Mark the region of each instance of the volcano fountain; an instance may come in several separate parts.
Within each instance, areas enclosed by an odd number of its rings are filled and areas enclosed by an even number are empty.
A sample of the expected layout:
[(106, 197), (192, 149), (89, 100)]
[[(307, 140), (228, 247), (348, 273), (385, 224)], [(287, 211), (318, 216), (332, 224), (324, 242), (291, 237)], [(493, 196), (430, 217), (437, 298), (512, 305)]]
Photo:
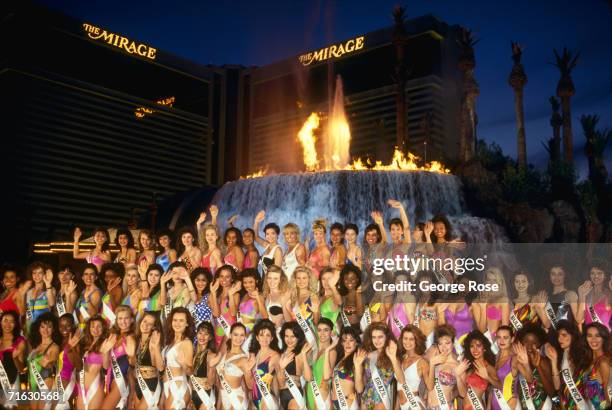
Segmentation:
[(212, 203), (218, 205), (220, 211), (219, 220), (223, 221), (234, 214), (238, 214), (236, 226), (251, 226), (257, 211), (266, 210), (265, 223), (273, 221), (281, 227), (288, 222), (294, 222), (302, 229), (301, 240), (312, 239), (310, 230), (313, 220), (324, 218), (329, 222), (354, 223), (362, 230), (371, 223), (370, 212), (382, 211), (386, 221), (399, 215), (387, 205), (387, 199), (397, 199), (403, 203), (412, 225), (428, 220), (437, 214), (445, 214), (452, 223), (455, 237), (460, 237), (471, 243), (502, 244), (506, 239), (503, 229), (491, 221), (471, 216), (465, 207), (459, 179), (449, 173), (441, 164), (434, 162), (418, 167), (411, 154), (407, 159), (397, 149), (391, 165), (384, 165), (380, 162), (367, 168), (359, 158), (349, 165), (350, 128), (345, 116), (341, 79), (338, 75), (334, 99), (323, 137), (325, 155), (322, 161), (317, 158), (315, 130), (320, 126), (320, 120), (316, 112), (310, 115), (298, 135), (304, 154), (304, 161), (307, 172), (259, 176), (226, 183), (214, 196)]

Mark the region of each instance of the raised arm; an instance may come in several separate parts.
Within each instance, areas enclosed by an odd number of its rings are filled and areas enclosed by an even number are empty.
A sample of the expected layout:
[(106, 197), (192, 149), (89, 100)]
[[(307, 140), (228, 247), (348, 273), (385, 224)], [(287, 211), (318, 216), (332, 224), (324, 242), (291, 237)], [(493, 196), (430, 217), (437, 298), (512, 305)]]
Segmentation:
[(399, 210), (400, 215), (400, 219), (402, 223), (403, 227), (404, 235), (403, 244), (410, 244), (412, 239), (412, 235), (411, 235), (409, 219), (406, 213), (403, 205), (400, 201), (389, 199), (388, 204), (392, 207)]
[(76, 227), (74, 231), (73, 240), (74, 238), (73, 247), (73, 258), (76, 259), (85, 259), (89, 254), (89, 252), (80, 252), (79, 246), (79, 242), (82, 235), (82, 233), (79, 227)]
[(379, 243), (386, 244), (388, 240), (386, 231), (384, 225), (382, 214), (383, 213), (376, 211), (371, 212), (371, 216), (377, 226), (378, 226), (381, 233), (381, 242)]
[(260, 246), (265, 247), (269, 245), (269, 243), (264, 239), (259, 236), (259, 224), (264, 220), (265, 216), (265, 211), (261, 210), (256, 215), (254, 220), (253, 229), (255, 233), (255, 240)]

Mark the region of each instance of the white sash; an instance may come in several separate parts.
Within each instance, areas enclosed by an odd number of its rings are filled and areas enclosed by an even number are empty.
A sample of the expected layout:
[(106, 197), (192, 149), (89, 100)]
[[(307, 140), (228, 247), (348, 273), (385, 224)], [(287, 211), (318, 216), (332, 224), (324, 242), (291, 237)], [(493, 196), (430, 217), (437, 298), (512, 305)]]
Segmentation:
[(241, 347), (245, 354), (247, 354), (249, 353), (249, 349), (252, 339), (252, 333), (250, 333), (245, 340)]
[(236, 393), (228, 383), (225, 379), (223, 372), (218, 366), (217, 371), (219, 379), (221, 386), (229, 398), (230, 404), (231, 402), (231, 406), (234, 410), (241, 409), (245, 407), (238, 398)]
[(349, 410), (349, 408), (346, 396), (343, 391), (341, 386), (339, 377), (335, 373), (334, 375), (334, 386), (336, 394), (338, 401), (338, 405), (340, 409), (341, 410)]
[(122, 373), (117, 361), (114, 351), (111, 350), (111, 362), (112, 370), (116, 384), (119, 389), (120, 394), (121, 398), (119, 402), (116, 407), (123, 409), (127, 404), (127, 400), (129, 392), (128, 388), (126, 384)]
[(467, 396), (469, 400), (472, 405), (473, 410), (484, 410), (484, 408), (477, 395), (475, 391), (470, 387), (468, 387), (467, 390)]
[[(371, 357), (369, 363), (373, 382), (375, 387), (382, 402), (387, 410), (391, 410), (391, 399), (387, 390), (386, 391), (385, 383), (380, 374), (376, 365), (378, 354), (374, 352)], [(480, 409), (474, 409), (477, 410), (482, 410)]]
[(400, 333), (402, 333), (401, 332), (405, 326), (405, 325), (399, 318), (394, 315), (392, 315), (392, 321), (395, 326)]
[(403, 392), (406, 397), (407, 401), (408, 408), (411, 410), (419, 410), (420, 408), (419, 404), (420, 400), (420, 398), (415, 395), (406, 383), (402, 383), (401, 386)]
[(140, 370), (137, 366), (136, 371), (136, 379), (142, 393), (142, 395), (146, 402), (149, 409), (154, 410), (158, 409), (158, 404), (161, 394), (161, 390), (159, 381), (158, 381), (157, 387), (154, 393), (151, 392), (142, 375)]
[(224, 333), (227, 337), (229, 337), (231, 328), (229, 324), (225, 318), (221, 315), (216, 318), (217, 322), (221, 327)]
[(592, 304), (588, 304), (588, 308), (591, 318), (592, 321), (595, 322), (602, 324), (604, 324), (603, 323), (595, 310), (593, 305)]
[(102, 308), (103, 314), (109, 321), (112, 327), (114, 324), (116, 320), (116, 316), (112, 309), (108, 304), (103, 302), (102, 304)]
[(523, 375), (519, 375), (519, 382), (520, 386), (524, 399), (527, 410), (535, 410), (535, 406), (531, 397), (528, 387), (527, 382)]
[[(32, 359), (30, 362), (30, 370), (34, 376), (39, 393), (40, 392), (48, 391), (49, 390), (44, 381), (44, 380), (35, 365), (35, 363)], [(47, 410), (51, 408), (51, 401), (47, 401), (44, 406), (44, 410)]]
[(187, 391), (187, 386), (184, 385), (180, 390), (176, 384), (177, 380), (173, 375), (170, 367), (166, 365), (165, 371), (168, 379), (167, 383), (167, 387), (168, 387), (172, 395), (172, 401), (171, 408), (176, 408), (176, 409), (185, 407), (184, 396)]
[(547, 302), (545, 306), (545, 312), (553, 328), (556, 328), (557, 324), (557, 319), (553, 308), (550, 302)]
[(165, 318), (168, 318), (170, 315), (172, 308), (172, 303), (169, 291), (167, 291), (166, 294), (166, 302), (164, 305), (164, 314)]
[(60, 398), (56, 407), (55, 410), (70, 410), (70, 399), (74, 390), (76, 382), (74, 370), (71, 374), (70, 380), (68, 386), (64, 389), (62, 380), (59, 371), (56, 377), (56, 387), (58, 391)]
[(510, 316), (510, 321), (512, 325), (515, 330), (516, 331), (520, 330), (523, 326), (521, 322), (513, 311), (511, 311)]
[(28, 322), (31, 322), (33, 317), (33, 315), (28, 299), (26, 309), (26, 317)]
[(0, 383), (5, 396), (8, 400), (9, 396), (9, 392), (12, 388), (7, 374), (3, 365), (2, 361), (0, 361)]
[(569, 367), (568, 352), (569, 351), (565, 351), (563, 355), (562, 365), (562, 369), (561, 374), (570, 393), (575, 403), (577, 408), (581, 410), (587, 410), (588, 407), (584, 399), (580, 393), (577, 388)]
[(504, 397), (502, 391), (496, 388), (493, 388), (493, 392), (497, 401), (498, 404), (501, 410), (511, 410), (511, 409)]
[(345, 311), (341, 311), (341, 314), (340, 314), (342, 322), (344, 327), (349, 327), (351, 326), (350, 322), (348, 318), (344, 312)]
[(436, 376), (434, 380), (434, 388), (437, 400), (438, 400), (439, 404), (440, 410), (450, 410), (448, 403), (444, 394), (443, 388), (442, 387), (437, 376)]
[(317, 407), (318, 409), (329, 410), (329, 407), (328, 400), (323, 399), (319, 386), (315, 378), (313, 376), (313, 380), (310, 383), (312, 391), (313, 396)]
[(83, 322), (86, 322), (90, 317), (90, 316), (87, 310), (84, 306), (82, 306), (79, 308), (79, 312), (80, 312), (83, 319)]
[(305, 404), (304, 399), (301, 393), (290, 374), (289, 374), (285, 368), (284, 373), (285, 377), (287, 386), (296, 403), (301, 410), (306, 408)]
[(258, 389), (262, 397), (262, 399), (265, 403), (268, 410), (278, 410), (278, 406), (276, 402), (270, 392), (268, 387), (259, 375), (256, 367), (253, 372), (254, 379)]
[(59, 292), (56, 302), (56, 309), (58, 313), (58, 317), (59, 317), (63, 316), (66, 312), (65, 302), (64, 301), (61, 292)]
[(420, 307), (418, 303), (416, 305), (415, 311), (415, 315), (413, 325), (418, 328), (419, 326), (419, 321)]
[(365, 309), (364, 313), (360, 321), (360, 326), (361, 330), (365, 332), (365, 330), (371, 323), (371, 316), (369, 306), (367, 305)]
[(499, 348), (496, 341), (494, 340), (489, 330), (487, 330), (484, 335), (490, 342), (491, 344), (491, 351), (495, 356), (499, 352)]
[(316, 347), (316, 339), (314, 334), (308, 323), (304, 318), (300, 312), (298, 307), (294, 308), (294, 313), (296, 317), (296, 320), (299, 325), (304, 333), (307, 341), (311, 346)]
[(202, 385), (198, 382), (197, 378), (192, 375), (191, 374), (190, 378), (192, 385), (198, 396), (202, 402), (205, 406), (207, 410), (215, 410), (215, 404), (214, 395), (210, 396), (206, 391)]

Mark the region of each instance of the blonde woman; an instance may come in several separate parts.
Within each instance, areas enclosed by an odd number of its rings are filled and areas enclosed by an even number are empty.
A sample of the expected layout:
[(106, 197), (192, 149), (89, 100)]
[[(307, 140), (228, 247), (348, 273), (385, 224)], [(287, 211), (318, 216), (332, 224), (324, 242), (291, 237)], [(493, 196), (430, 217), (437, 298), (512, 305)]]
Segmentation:
[(289, 283), (286, 276), (280, 267), (272, 264), (268, 269), (265, 278), (263, 288), (263, 295), (265, 302), (266, 309), (268, 313), (268, 318), (274, 323), (276, 328), (279, 329), (286, 321), (291, 320), (291, 315), (284, 312), (283, 306), (290, 302)]
[(304, 245), (300, 241), (300, 231), (298, 226), (294, 223), (289, 223), (284, 226), (283, 231), (284, 236), (287, 246), (287, 250), (283, 258), (282, 267), (289, 280), (292, 279), (295, 269), (300, 266), (305, 266), (306, 262), (306, 250)]
[(322, 270), (330, 265), (330, 251), (326, 243), (326, 225), (325, 220), (316, 220), (312, 226), (313, 237), (315, 242), (315, 248), (310, 252), (306, 266), (310, 268), (317, 277), (319, 277)]
[[(316, 277), (309, 268), (300, 266), (295, 270), (293, 279), (290, 281), (289, 286), (291, 297), (289, 301), (285, 306), (285, 313), (291, 315), (292, 319), (297, 321), (305, 332), (307, 341), (314, 347), (316, 339), (312, 330), (316, 328), (316, 324), (318, 323), (320, 314), (320, 300), (318, 294), (318, 282)], [(306, 323), (310, 331), (306, 330)]]
[(221, 256), (220, 243), (220, 239), (217, 225), (207, 224), (200, 231), (200, 237), (204, 237), (201, 247), (202, 257), (200, 267), (208, 268), (214, 276), (217, 269), (223, 264)]
[[(123, 294), (125, 295), (121, 303), (123, 305), (129, 306), (134, 314), (136, 314), (140, 301), (142, 297), (141, 284), (138, 268), (134, 265), (127, 267), (125, 273), (123, 286), (124, 290)], [(146, 263), (144, 259), (141, 262), (142, 264)]]
[[(485, 284), (490, 284), (493, 290), (480, 292), (480, 307), (478, 328), (490, 341), (494, 342), (497, 329), (502, 325), (507, 326), (510, 324), (510, 299), (508, 295), (506, 284), (503, 274), (499, 268), (492, 267), (486, 270), (484, 281)], [(496, 345), (493, 348), (494, 353), (498, 353)]]

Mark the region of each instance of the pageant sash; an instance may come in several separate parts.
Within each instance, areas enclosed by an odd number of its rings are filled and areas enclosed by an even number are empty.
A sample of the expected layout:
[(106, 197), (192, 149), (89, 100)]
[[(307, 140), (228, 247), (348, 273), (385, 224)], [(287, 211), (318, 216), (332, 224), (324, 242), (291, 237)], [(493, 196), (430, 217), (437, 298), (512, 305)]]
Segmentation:
[(519, 382), (522, 394), (523, 394), (524, 399), (527, 410), (535, 410), (535, 406), (532, 399), (531, 394), (530, 396), (528, 385), (526, 380), (522, 374), (520, 374), (519, 377)]
[(467, 392), (467, 396), (472, 406), (473, 410), (484, 410), (484, 408), (482, 404), (475, 391), (470, 387), (468, 387)]
[(271, 394), (266, 384), (258, 373), (256, 367), (253, 371), (253, 376), (258, 389), (262, 397), (262, 399), (265, 403), (268, 410), (278, 410), (278, 406), (275, 400)]
[(244, 406), (238, 397), (236, 393), (225, 379), (222, 369), (218, 365), (217, 370), (221, 386), (227, 395), (233, 409), (240, 409), (244, 408)]
[(343, 327), (349, 327), (351, 326), (350, 322), (348, 318), (344, 312), (345, 311), (341, 311), (341, 314), (340, 314), (343, 325)]
[[(384, 405), (387, 410), (391, 410), (391, 399), (387, 390), (385, 386), (385, 383), (380, 374), (376, 365), (376, 363), (378, 356), (375, 352), (370, 359), (369, 363), (373, 382), (376, 389), (380, 398)], [(474, 409), (477, 410), (482, 410), (480, 409)]]
[(569, 392), (573, 399), (577, 408), (581, 410), (587, 410), (588, 407), (584, 399), (580, 393), (576, 385), (571, 372), (569, 365), (568, 355), (568, 351), (565, 351), (563, 355), (562, 367), (561, 374)]
[(59, 317), (63, 316), (66, 312), (66, 309), (64, 300), (62, 296), (61, 292), (60, 292), (57, 297), (56, 304), (56, 309)]
[(313, 376), (313, 380), (310, 383), (312, 389), (312, 393), (316, 404), (317, 409), (329, 410), (329, 405), (327, 400), (323, 399), (323, 397), (318, 384), (315, 378)]
[(11, 389), (11, 385), (9, 379), (2, 362), (0, 360), (0, 382), (4, 395), (7, 399), (8, 401), (9, 396), (9, 392)]
[(115, 354), (113, 350), (111, 350), (111, 365), (114, 378), (120, 393), (121, 398), (119, 402), (116, 407), (123, 409), (127, 404), (127, 400), (129, 393), (127, 385), (116, 358)]
[(523, 326), (521, 322), (516, 315), (514, 311), (513, 310), (510, 314), (510, 321), (515, 331), (519, 331)]
[(437, 376), (436, 376), (434, 380), (434, 388), (437, 400), (438, 400), (439, 404), (440, 410), (450, 410), (447, 399), (446, 398), (442, 387)]
[(407, 401), (408, 408), (411, 410), (419, 410), (420, 408), (419, 404), (420, 400), (412, 391), (409, 386), (405, 383), (402, 383), (401, 386), (403, 392), (406, 397)]
[[(39, 392), (49, 391), (39, 371), (36, 367), (34, 361), (32, 360), (29, 367), (31, 372), (35, 378), (37, 387)], [(46, 402), (44, 406), (44, 410), (47, 410), (51, 408), (51, 402), (50, 400)]]
[(501, 410), (511, 410), (510, 406), (509, 405), (505, 399), (501, 390), (494, 388), (493, 387), (493, 392), (494, 394), (498, 404)]
[(547, 302), (545, 306), (545, 311), (546, 315), (551, 323), (552, 327), (556, 329), (557, 324), (557, 320), (556, 315), (552, 306), (550, 302)]
[(59, 371), (56, 377), (56, 387), (60, 398), (56, 407), (55, 406), (55, 410), (70, 410), (71, 407), (69, 402), (75, 387), (76, 383), (75, 372), (71, 373), (71, 377), (68, 386), (64, 389)]
[(215, 400), (208, 394), (204, 388), (199, 382), (195, 376), (191, 375), (190, 378), (193, 387), (201, 401), (205, 406), (207, 410), (215, 410)]
[(158, 382), (156, 390), (152, 393), (141, 374), (140, 368), (136, 367), (136, 379), (142, 393), (142, 395), (146, 402), (149, 409), (154, 410), (158, 409), (157, 405), (161, 394), (160, 383)]
[(367, 304), (363, 315), (360, 321), (360, 327), (362, 331), (366, 331), (365, 330), (371, 323), (371, 316), (369, 306)]
[(286, 383), (289, 390), (299, 409), (306, 409), (304, 398), (301, 393), (295, 382), (289, 373), (284, 368), (284, 374), (286, 379)]
[(346, 396), (343, 391), (340, 382), (339, 378), (336, 373), (335, 375), (334, 373), (334, 386), (336, 394), (338, 401), (338, 405), (340, 410), (349, 410), (349, 406), (348, 405)]
[(307, 341), (313, 348), (316, 346), (316, 339), (314, 334), (309, 324), (304, 318), (299, 310), (295, 308), (294, 313), (296, 317), (296, 320), (299, 325), (304, 333)]

